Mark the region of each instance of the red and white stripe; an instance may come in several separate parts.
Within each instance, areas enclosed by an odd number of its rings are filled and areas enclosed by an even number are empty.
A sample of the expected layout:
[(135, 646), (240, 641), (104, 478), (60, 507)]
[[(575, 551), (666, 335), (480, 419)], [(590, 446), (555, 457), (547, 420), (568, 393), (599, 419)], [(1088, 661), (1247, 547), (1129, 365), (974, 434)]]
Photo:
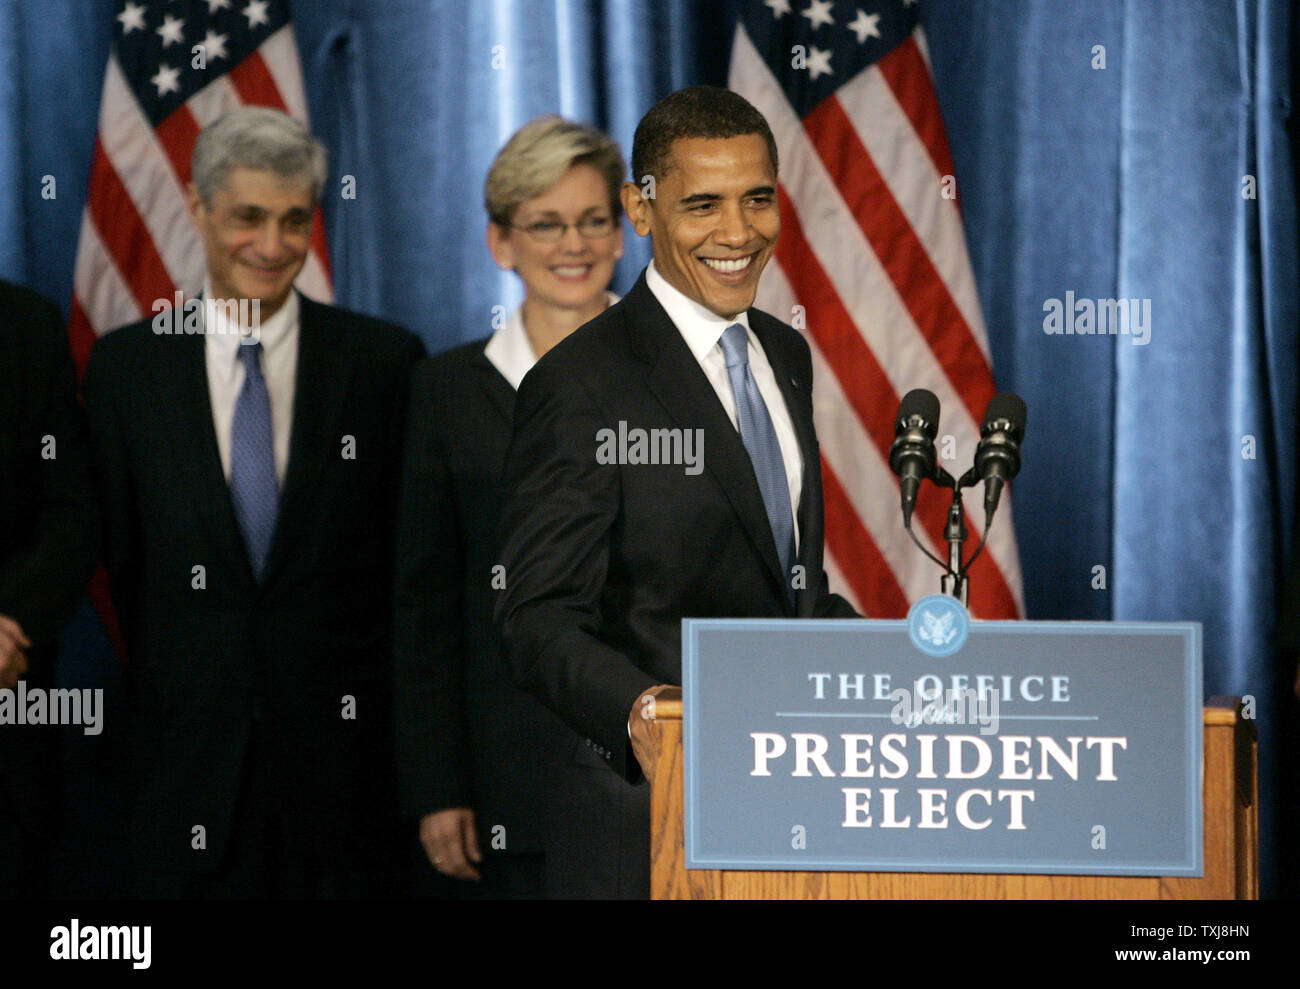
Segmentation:
[[(762, 278), (757, 305), (803, 328), (813, 353), (815, 411), (826, 495), (826, 561), (831, 584), (870, 617), (902, 617), (911, 603), (938, 590), (939, 568), (922, 556), (902, 529), (897, 480), (888, 467), (888, 452), (900, 397), (914, 387), (931, 389), (941, 401), (940, 437), (953, 436), (956, 458), (944, 464), (954, 475), (971, 463), (985, 407), (994, 394), (989, 349), (956, 199), (942, 197), (944, 177), (955, 174), (929, 72), (922, 30), (835, 92), (801, 121), (741, 24), (736, 29), (729, 86), (749, 99), (770, 122), (780, 153), (781, 232), (774, 260)], [(1023, 617), (1023, 591), (1010, 505), (1004, 497), (985, 551), (971, 570), (971, 612), (979, 618)], [(946, 559), (942, 535), (947, 506), (944, 494), (926, 485), (919, 500), (914, 528), (929, 550)], [(982, 533), (983, 515), (981, 488), (964, 494), (971, 549)]]
[[(171, 301), (178, 290), (190, 297), (201, 292), (205, 270), (202, 244), (189, 219), (185, 190), (190, 178), (190, 155), (200, 129), (240, 105), (255, 104), (280, 109), (309, 125), (299, 57), (291, 26), (287, 25), (270, 36), (257, 51), (207, 85), (153, 129), (132, 94), (115, 54), (108, 57), (88, 196), (78, 244), (69, 332), (75, 357), (83, 370), (95, 337), (152, 313), (155, 300)], [(333, 301), (323, 217), (317, 208), (309, 256), (295, 284), (304, 294), (321, 301)]]

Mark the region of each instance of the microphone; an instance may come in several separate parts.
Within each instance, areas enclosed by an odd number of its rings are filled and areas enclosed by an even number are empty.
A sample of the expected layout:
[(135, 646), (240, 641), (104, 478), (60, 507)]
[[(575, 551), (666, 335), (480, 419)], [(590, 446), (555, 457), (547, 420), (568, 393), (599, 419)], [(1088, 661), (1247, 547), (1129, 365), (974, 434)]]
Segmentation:
[(981, 429), (981, 436), (975, 452), (974, 472), (985, 484), (984, 506), (987, 520), (991, 519), (997, 507), (1004, 485), (1018, 473), (1021, 464), (1020, 447), (1026, 426), (1027, 410), (1023, 399), (1011, 393), (1000, 393), (994, 397), (988, 405)]
[(889, 460), (891, 470), (900, 477), (901, 503), (904, 525), (909, 528), (918, 492), (923, 480), (934, 476), (936, 461), (935, 439), (940, 411), (939, 401), (933, 393), (924, 389), (913, 389), (904, 396), (900, 404), (895, 426), (895, 439), (890, 447)]

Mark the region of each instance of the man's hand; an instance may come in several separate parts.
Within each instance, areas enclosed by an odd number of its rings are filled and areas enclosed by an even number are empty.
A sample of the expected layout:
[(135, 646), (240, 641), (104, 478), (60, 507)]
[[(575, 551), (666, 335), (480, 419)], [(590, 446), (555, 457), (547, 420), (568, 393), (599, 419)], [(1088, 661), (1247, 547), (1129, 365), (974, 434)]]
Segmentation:
[(637, 699), (629, 715), (629, 734), (634, 754), (647, 780), (653, 780), (655, 765), (655, 748), (652, 735), (652, 726), (655, 719), (655, 709), (657, 701), (682, 700), (682, 689), (678, 686), (658, 685), (643, 692)]
[(28, 667), (25, 650), (31, 647), (31, 643), (17, 621), (0, 613), (0, 689), (10, 689), (16, 686), (19, 679), (27, 673)]
[(479, 851), (473, 810), (466, 807), (457, 807), (428, 814), (420, 819), (419, 833), (421, 842), (431, 863), (440, 872), (455, 879), (479, 881), (482, 875), (473, 866), (483, 860)]

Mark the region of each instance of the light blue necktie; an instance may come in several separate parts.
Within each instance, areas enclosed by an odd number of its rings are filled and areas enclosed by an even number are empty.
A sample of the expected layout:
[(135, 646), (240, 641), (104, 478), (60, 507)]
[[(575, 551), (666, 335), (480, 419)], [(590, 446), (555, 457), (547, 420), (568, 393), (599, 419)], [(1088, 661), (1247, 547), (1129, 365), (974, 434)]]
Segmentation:
[(749, 368), (747, 331), (741, 324), (733, 324), (724, 331), (720, 340), (735, 401), (740, 434), (753, 466), (773, 535), (783, 573), (786, 593), (792, 606), (795, 600), (791, 579), (796, 556), (794, 525), (786, 470), (776, 433), (766, 405)]
[(239, 345), (239, 355), (245, 366), (245, 378), (235, 406), (231, 431), (231, 464), (230, 489), (236, 516), (246, 547), (255, 578), (260, 582), (276, 523), (279, 495), (275, 466), (270, 399), (260, 360), (263, 345), (256, 343)]

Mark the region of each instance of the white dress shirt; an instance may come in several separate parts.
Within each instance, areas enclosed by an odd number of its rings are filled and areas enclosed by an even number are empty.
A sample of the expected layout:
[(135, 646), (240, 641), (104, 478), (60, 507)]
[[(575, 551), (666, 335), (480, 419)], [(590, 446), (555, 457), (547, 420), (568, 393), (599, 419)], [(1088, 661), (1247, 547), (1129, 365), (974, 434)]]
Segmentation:
[[(270, 399), (275, 467), (278, 485), (283, 489), (291, 436), (300, 325), (300, 306), (296, 291), (291, 291), (287, 300), (273, 316), (261, 322), (258, 338), (262, 345), (261, 365)], [(245, 367), (238, 353), (242, 337), (238, 326), (228, 322), (219, 307), (204, 306), (205, 360), (213, 422), (224, 475), (229, 482), (231, 470), (231, 430), (235, 405), (245, 379)], [(204, 300), (214, 298), (211, 284), (205, 279)]]
[[(513, 312), (502, 326), (494, 332), (484, 349), (484, 354), (516, 391), (524, 377), (537, 361), (523, 322), (523, 310), (521, 305)], [(619, 302), (619, 296), (607, 291), (607, 306)]]
[(773, 423), (784, 464), (794, 520), (796, 547), (799, 537), (797, 514), (802, 490), (803, 458), (791, 418), (762, 345), (749, 325), (747, 313), (742, 312), (733, 319), (724, 319), (693, 300), (667, 282), (651, 260), (646, 273), (647, 285), (670, 317), (703, 370), (733, 425), (739, 430), (734, 396), (720, 340), (726, 328), (738, 322), (746, 328), (750, 370)]

